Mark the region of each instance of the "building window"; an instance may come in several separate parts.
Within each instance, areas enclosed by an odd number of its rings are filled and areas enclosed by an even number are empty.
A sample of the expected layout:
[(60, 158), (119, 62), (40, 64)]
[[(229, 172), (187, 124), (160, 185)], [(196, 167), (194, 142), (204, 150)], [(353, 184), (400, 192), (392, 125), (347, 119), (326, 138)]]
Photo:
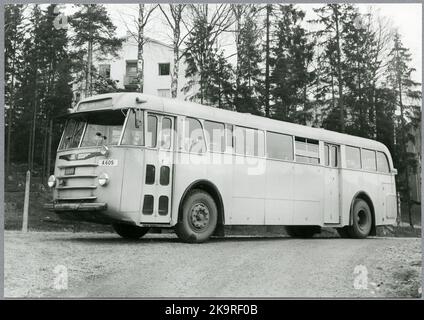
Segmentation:
[(137, 61), (126, 61), (126, 73), (124, 79), (124, 86), (128, 89), (133, 89), (138, 86), (137, 70)]
[(170, 75), (170, 63), (161, 63), (157, 64), (159, 65), (159, 75), (162, 76)]
[(102, 78), (109, 79), (110, 79), (110, 68), (111, 68), (110, 64), (100, 64), (99, 67), (99, 74)]
[(126, 64), (126, 71), (127, 75), (137, 76), (137, 62), (135, 61), (127, 61)]
[(171, 97), (170, 92), (170, 90), (168, 89), (158, 89), (157, 92), (158, 92), (158, 96), (161, 97), (169, 98)]

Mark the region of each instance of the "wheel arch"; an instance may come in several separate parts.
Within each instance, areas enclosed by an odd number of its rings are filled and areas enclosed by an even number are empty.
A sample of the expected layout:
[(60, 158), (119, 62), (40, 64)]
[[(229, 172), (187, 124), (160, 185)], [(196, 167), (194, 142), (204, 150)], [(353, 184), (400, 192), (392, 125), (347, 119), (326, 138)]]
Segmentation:
[(222, 197), (218, 189), (215, 184), (208, 180), (204, 179), (200, 179), (193, 182), (186, 188), (180, 199), (178, 209), (178, 221), (180, 221), (182, 212), (183, 204), (189, 192), (194, 189), (200, 189), (205, 191), (210, 194), (210, 195), (214, 200), (217, 206), (218, 212), (218, 226), (223, 226), (225, 222), (224, 207)]
[(373, 202), (369, 194), (364, 191), (358, 191), (354, 196), (352, 199), (350, 207), (349, 218), (349, 225), (353, 225), (353, 215), (352, 217), (353, 206), (356, 199), (361, 199), (365, 201), (368, 205), (370, 207), (372, 219), (372, 226), (371, 228), (370, 235), (376, 236), (376, 224), (375, 209), (373, 203)]

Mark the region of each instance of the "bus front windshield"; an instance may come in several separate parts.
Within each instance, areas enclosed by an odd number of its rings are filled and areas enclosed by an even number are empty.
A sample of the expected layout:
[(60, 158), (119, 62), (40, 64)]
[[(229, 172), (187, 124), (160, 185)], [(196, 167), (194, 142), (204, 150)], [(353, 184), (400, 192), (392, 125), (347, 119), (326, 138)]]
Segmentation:
[(59, 148), (61, 150), (80, 147), (89, 147), (105, 145), (117, 145), (121, 134), (125, 118), (125, 113), (119, 109), (114, 111), (107, 111), (88, 113), (82, 116), (71, 117), (67, 122), (61, 144)]

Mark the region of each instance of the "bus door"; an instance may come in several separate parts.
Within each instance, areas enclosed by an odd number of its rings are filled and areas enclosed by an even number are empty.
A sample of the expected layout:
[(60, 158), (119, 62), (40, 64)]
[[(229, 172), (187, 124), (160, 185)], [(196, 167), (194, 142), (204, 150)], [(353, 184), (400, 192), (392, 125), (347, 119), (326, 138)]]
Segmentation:
[(324, 179), (325, 184), (324, 191), (325, 189), (324, 204), (324, 223), (333, 223), (335, 224), (340, 223), (340, 190), (339, 186), (340, 154), (340, 146), (331, 144), (324, 143), (325, 162), (325, 166)]
[(171, 219), (171, 204), (173, 173), (173, 154), (175, 134), (173, 129), (174, 127), (174, 119), (173, 117), (151, 113), (145, 113), (146, 133), (145, 138), (144, 171), (142, 205), (141, 223), (169, 223)]

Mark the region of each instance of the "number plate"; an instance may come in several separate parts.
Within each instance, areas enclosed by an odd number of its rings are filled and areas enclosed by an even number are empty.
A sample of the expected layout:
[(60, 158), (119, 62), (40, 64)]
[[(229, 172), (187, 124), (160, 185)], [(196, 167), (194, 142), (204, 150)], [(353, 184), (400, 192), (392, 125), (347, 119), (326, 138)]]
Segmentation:
[(102, 159), (104, 160), (99, 160), (98, 163), (99, 166), (117, 166), (118, 164), (118, 160), (116, 159)]
[(75, 173), (75, 167), (67, 167), (69, 168), (65, 168), (65, 175), (74, 175)]

